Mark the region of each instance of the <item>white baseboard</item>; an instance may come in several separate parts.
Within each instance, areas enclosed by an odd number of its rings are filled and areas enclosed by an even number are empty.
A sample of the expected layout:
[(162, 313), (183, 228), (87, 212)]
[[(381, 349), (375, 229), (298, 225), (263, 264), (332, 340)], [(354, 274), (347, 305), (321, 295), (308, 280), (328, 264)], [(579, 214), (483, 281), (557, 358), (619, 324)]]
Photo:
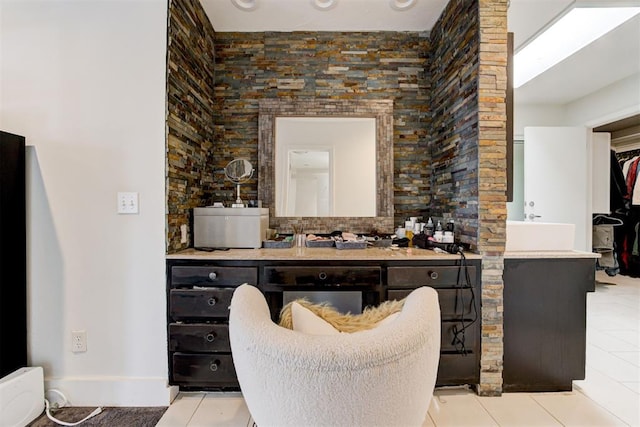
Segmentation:
[(178, 387), (168, 385), (166, 378), (150, 377), (111, 377), (101, 376), (99, 377), (81, 377), (45, 378), (45, 392), (50, 389), (56, 389), (62, 392), (69, 401), (68, 406), (115, 406), (124, 407), (129, 406), (133, 407), (148, 406), (168, 406), (178, 394)]

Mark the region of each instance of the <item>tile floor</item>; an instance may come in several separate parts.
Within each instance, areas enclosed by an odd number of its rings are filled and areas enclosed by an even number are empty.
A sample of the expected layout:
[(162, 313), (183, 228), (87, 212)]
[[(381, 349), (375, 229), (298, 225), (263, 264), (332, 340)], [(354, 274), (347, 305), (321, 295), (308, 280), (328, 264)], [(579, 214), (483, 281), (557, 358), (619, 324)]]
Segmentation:
[[(575, 381), (573, 392), (551, 393), (514, 393), (504, 394), (500, 397), (480, 397), (465, 388), (437, 389), (424, 426), (599, 426), (640, 426), (640, 280), (622, 276), (609, 277), (602, 272), (597, 272), (596, 292), (587, 295), (587, 355), (586, 380)], [(251, 427), (253, 423), (240, 393), (180, 393), (157, 425), (159, 427), (195, 427), (200, 426)]]

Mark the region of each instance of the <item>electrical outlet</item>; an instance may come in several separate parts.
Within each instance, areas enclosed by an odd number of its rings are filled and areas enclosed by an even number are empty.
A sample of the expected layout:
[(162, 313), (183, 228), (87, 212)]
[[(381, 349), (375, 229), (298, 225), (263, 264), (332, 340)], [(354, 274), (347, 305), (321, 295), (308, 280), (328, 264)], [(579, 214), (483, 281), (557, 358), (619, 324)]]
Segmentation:
[(138, 199), (138, 192), (117, 192), (117, 204), (118, 202), (117, 210), (118, 214), (139, 214)]
[(85, 330), (81, 330), (77, 331), (71, 331), (72, 339), (72, 352), (76, 353), (83, 352), (87, 352), (87, 334)]

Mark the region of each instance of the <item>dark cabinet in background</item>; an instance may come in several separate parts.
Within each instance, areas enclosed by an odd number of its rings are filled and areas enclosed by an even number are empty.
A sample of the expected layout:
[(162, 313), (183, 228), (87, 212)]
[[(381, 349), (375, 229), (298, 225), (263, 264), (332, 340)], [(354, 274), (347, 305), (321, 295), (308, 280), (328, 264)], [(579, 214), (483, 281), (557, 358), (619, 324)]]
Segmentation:
[(562, 259), (544, 258), (539, 259), (505, 259), (504, 280), (504, 355), (503, 388), (504, 392), (533, 392), (572, 391), (572, 381), (585, 379), (586, 332), (586, 305), (587, 293), (595, 290), (595, 258)]
[(414, 289), (420, 286), (431, 286), (438, 292), (441, 315), (441, 355), (438, 369), (437, 386), (446, 386), (479, 383), (480, 347), (480, 297), (479, 276), (476, 272), (480, 265), (456, 266), (423, 265), (425, 266), (390, 266), (387, 270), (388, 299), (397, 299), (404, 298)]
[(0, 131), (0, 378), (27, 365), (26, 259), (25, 142), (24, 137)]

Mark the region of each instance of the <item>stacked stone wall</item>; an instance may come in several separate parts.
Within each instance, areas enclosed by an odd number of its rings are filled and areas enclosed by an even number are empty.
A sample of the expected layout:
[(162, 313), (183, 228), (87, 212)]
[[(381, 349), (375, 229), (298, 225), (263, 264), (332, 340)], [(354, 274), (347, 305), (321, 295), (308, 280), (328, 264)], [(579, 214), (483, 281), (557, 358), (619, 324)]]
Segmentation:
[[(166, 143), (167, 251), (172, 252), (189, 247), (192, 221), (191, 216), (191, 208), (209, 203), (207, 196), (211, 194), (210, 159), (213, 154), (215, 105), (213, 101), (214, 61), (214, 30), (198, 0), (171, 0), (169, 4), (167, 62), (167, 138)], [(188, 238), (186, 243), (181, 242), (181, 225), (188, 227)]]
[(432, 123), (430, 148), (432, 173), (431, 178), (431, 209), (434, 216), (441, 218), (453, 218), (456, 222), (456, 239), (475, 248), (477, 244), (478, 212), (478, 96), (477, 89), (479, 56), (477, 2), (468, 0), (451, 0), (431, 32), (431, 43)]
[[(246, 157), (256, 165), (258, 160), (258, 116), (260, 99), (286, 99), (393, 100), (394, 120), (394, 134), (393, 153), (395, 222), (400, 223), (404, 218), (424, 212), (429, 203), (430, 167), (427, 149), (430, 125), (430, 83), (428, 60), (429, 34), (413, 32), (360, 32), (230, 33), (218, 32), (216, 36), (216, 73), (215, 84), (217, 157), (210, 168), (220, 171), (233, 157)], [(232, 200), (233, 188), (219, 172), (214, 184), (214, 199), (219, 200)], [(242, 188), (248, 199), (257, 199), (257, 177)]]

